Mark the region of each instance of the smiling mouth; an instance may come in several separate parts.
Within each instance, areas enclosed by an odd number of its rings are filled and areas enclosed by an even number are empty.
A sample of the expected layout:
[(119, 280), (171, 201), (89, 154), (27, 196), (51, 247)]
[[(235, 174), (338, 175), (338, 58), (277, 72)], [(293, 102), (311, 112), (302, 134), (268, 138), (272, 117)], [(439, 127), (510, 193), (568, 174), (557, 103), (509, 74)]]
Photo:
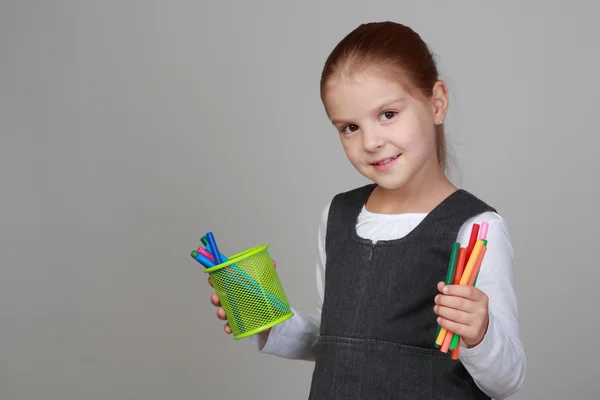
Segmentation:
[(398, 155), (382, 160), (371, 164), (372, 165), (383, 165), (387, 164), (391, 162), (400, 156), (402, 154), (398, 154)]

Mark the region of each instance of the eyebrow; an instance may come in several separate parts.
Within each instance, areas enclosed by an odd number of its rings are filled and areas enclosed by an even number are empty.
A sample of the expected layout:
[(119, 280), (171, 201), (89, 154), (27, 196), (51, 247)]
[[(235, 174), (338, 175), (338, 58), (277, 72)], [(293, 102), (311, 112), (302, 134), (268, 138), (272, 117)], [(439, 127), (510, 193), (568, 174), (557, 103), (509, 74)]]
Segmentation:
[[(373, 111), (377, 111), (378, 112), (384, 109), (391, 104), (403, 101), (406, 99), (403, 97), (397, 97), (399, 98), (395, 98), (387, 100), (381, 103), (377, 107), (373, 108)], [(330, 119), (333, 124), (338, 124), (346, 122), (345, 120), (334, 119)]]

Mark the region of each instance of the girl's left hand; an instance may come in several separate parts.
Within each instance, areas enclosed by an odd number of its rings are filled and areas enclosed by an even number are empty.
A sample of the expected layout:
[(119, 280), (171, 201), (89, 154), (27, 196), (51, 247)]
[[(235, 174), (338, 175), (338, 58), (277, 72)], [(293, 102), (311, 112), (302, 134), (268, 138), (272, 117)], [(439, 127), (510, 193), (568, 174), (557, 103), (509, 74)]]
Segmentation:
[(475, 347), (482, 341), (487, 331), (489, 319), (488, 306), (488, 298), (486, 294), (474, 286), (462, 285), (447, 285), (443, 282), (440, 282), (437, 287), (441, 294), (435, 297), (435, 305), (434, 310), (438, 316), (438, 323), (449, 331), (460, 335), (462, 341), (469, 347)]

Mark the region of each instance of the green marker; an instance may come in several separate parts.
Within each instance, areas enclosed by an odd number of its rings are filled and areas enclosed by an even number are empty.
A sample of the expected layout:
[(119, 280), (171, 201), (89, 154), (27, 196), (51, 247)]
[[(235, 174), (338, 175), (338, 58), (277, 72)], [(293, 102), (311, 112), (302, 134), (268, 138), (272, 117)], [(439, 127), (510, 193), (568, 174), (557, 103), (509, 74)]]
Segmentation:
[(449, 285), (453, 283), (454, 278), (457, 261), (459, 251), (460, 247), (460, 243), (459, 242), (455, 242), (452, 247), (452, 249), (448, 267), (448, 269), (446, 277), (446, 284)]
[[(445, 281), (446, 285), (449, 285), (453, 283), (455, 273), (458, 256), (460, 248), (460, 243), (455, 241), (452, 247), (451, 254), (449, 261), (447, 273)], [(438, 325), (436, 333), (436, 339), (438, 337), (442, 326)], [(434, 345), (436, 348), (440, 346), (434, 342)]]

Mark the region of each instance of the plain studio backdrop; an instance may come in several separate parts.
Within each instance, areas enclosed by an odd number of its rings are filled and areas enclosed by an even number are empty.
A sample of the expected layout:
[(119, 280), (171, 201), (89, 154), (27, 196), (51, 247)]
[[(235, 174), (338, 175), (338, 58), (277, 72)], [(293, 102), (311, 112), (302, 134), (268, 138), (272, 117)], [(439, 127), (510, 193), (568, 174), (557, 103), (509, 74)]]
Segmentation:
[(296, 2), (101, 1), (0, 1), (0, 225), (0, 400), (208, 399), (307, 399), (313, 364), (257, 354), (248, 341), (225, 335), (209, 299), (212, 292), (202, 267), (188, 256), (206, 231), (213, 231), (225, 254), (268, 242), (290, 302), (298, 310), (313, 313), (317, 298), (315, 279), (317, 227), (322, 209), (335, 194), (367, 182), (347, 162), (335, 130), (327, 120), (318, 96), (319, 75), (326, 57), (340, 39), (362, 22), (391, 19), (411, 26), (431, 45), (452, 95), (447, 130), (455, 162), (452, 181), (490, 202), (508, 221), (515, 249), (515, 271), (522, 335), (528, 358), (527, 379), (516, 399), (598, 399), (598, 284), (600, 276), (594, 241), (598, 221), (598, 94), (598, 7), (591, 2), (472, 2), (324, 1)]

